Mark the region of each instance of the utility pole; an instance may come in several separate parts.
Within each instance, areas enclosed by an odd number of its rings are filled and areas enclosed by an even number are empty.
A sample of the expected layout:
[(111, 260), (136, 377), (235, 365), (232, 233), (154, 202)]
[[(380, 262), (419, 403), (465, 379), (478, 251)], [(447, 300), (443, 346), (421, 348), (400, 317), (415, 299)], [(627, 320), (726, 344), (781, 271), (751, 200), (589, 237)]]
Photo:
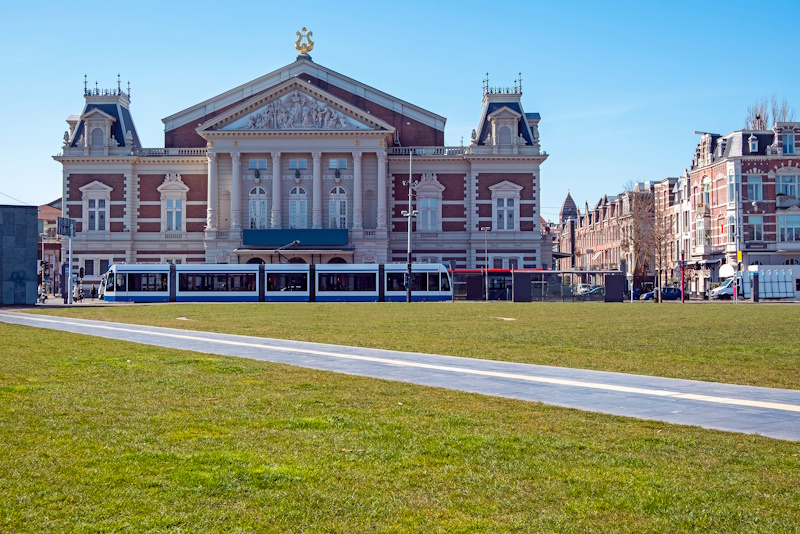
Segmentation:
[(411, 242), (412, 219), (418, 212), (412, 209), (412, 199), (413, 187), (418, 183), (412, 179), (412, 159), (413, 149), (409, 147), (409, 179), (402, 184), (408, 186), (408, 210), (400, 212), (402, 216), (407, 217), (407, 262), (406, 285), (406, 301), (411, 303), (412, 283), (412, 240)]
[(491, 228), (487, 226), (488, 227), (480, 227), (480, 231), (484, 231), (485, 247), (485, 300), (488, 301), (489, 299), (489, 275), (488, 271), (489, 267), (488, 256), (488, 232)]

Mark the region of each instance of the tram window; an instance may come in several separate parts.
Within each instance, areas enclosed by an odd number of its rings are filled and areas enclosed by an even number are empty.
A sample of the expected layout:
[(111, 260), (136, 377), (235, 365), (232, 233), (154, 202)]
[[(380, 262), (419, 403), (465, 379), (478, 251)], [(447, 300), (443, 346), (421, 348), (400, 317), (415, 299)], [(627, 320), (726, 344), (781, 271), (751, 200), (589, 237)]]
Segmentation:
[(167, 291), (167, 273), (128, 273), (128, 291), (162, 292)]
[(435, 291), (433, 292), (439, 291), (439, 273), (428, 273), (428, 291)]
[(442, 274), (441, 277), (441, 291), (445, 291), (449, 292), (451, 288), (450, 287), (450, 282), (449, 278), (446, 274)]
[(307, 273), (267, 273), (267, 291), (307, 291)]
[(426, 290), (427, 286), (427, 273), (412, 273), (412, 291), (422, 291)]
[(115, 280), (116, 291), (121, 291), (123, 292), (127, 290), (127, 286), (126, 279), (127, 279), (126, 274), (122, 273), (116, 273)]
[(405, 277), (405, 273), (387, 273), (387, 282), (386, 291), (404, 291), (405, 289), (404, 281)]
[(255, 273), (224, 273), (220, 274), (214, 273), (180, 273), (178, 280), (179, 290), (182, 292), (190, 292), (233, 291), (238, 292), (255, 291), (256, 285), (256, 277)]
[(322, 292), (331, 291), (376, 292), (376, 273), (321, 273), (319, 276), (319, 285), (318, 290)]

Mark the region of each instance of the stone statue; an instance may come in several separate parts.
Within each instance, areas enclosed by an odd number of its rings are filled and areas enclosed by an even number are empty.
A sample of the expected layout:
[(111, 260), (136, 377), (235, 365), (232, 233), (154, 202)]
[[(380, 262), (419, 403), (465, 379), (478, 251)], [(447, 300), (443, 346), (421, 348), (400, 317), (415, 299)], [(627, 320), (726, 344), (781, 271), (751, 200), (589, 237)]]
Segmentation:
[(528, 143), (527, 142), (521, 132), (518, 137), (518, 144), (522, 146), (524, 146)]
[(492, 146), (493, 144), (493, 139), (491, 134), (487, 134), (487, 136), (485, 139), (484, 144), (487, 146)]
[(475, 129), (473, 129), (471, 135), (471, 139), (473, 142), (476, 141), (477, 137), (477, 133)]
[(110, 145), (115, 148), (118, 147), (119, 147), (119, 143), (116, 139), (114, 135), (112, 133), (110, 141)]

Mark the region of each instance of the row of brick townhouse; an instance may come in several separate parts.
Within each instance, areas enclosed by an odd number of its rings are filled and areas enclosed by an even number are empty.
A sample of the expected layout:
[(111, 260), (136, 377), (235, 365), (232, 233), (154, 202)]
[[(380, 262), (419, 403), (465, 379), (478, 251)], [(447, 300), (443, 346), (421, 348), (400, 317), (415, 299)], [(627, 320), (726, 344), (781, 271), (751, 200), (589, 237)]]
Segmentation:
[[(539, 267), (550, 258), (542, 253), (540, 226), (540, 165), (548, 156), (540, 149), (539, 114), (523, 111), (521, 78), (512, 88), (495, 88), (484, 82), (482, 114), (467, 146), (444, 146), (445, 118), (314, 63), (303, 51), (293, 63), (165, 118), (165, 148), (142, 148), (132, 119), (129, 90), (85, 88), (83, 113), (69, 117), (62, 153), (54, 158), (63, 165), (63, 215), (78, 220), (72, 268), (84, 267), (88, 277), (97, 277), (112, 262), (176, 262), (251, 263), (288, 261), (311, 263), (363, 263), (406, 262), (408, 219), (401, 213), (408, 208), (409, 160), (414, 181), (413, 261), (443, 262), (458, 267), (500, 266), (505, 267)], [(277, 251), (296, 240), (299, 244)]]
[[(688, 292), (696, 296), (707, 296), (712, 285), (720, 281), (719, 269), (728, 263), (735, 271), (753, 265), (800, 264), (800, 122), (779, 122), (769, 131), (738, 130), (725, 135), (702, 133), (690, 168), (677, 178), (667, 178), (655, 183), (638, 184), (634, 191), (652, 196), (650, 218), (641, 218), (649, 227), (648, 249), (639, 262), (646, 272), (644, 277), (658, 275), (663, 285), (679, 284), (683, 275)], [(582, 215), (568, 193), (559, 220), (559, 269), (574, 268), (590, 270), (619, 268), (627, 270), (629, 278), (633, 273), (634, 245), (632, 221), (631, 192), (625, 192), (615, 197), (604, 197), (591, 210), (587, 204)], [(681, 274), (681, 261), (686, 263)]]

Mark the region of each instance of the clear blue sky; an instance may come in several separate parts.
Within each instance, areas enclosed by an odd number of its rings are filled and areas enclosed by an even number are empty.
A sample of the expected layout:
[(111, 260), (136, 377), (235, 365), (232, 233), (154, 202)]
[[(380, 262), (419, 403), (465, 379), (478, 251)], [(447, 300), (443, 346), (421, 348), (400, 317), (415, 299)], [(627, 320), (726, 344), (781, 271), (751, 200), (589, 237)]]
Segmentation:
[(0, 37), (2, 41), (0, 99), (5, 124), (0, 137), (0, 204), (17, 204), (5, 194), (33, 205), (49, 202), (61, 195), (61, 168), (50, 156), (59, 152), (68, 114), (81, 113), (84, 72), (102, 88), (116, 87), (117, 72), (132, 85), (132, 114), (144, 146), (163, 147), (162, 118), (295, 61), (294, 33), (304, 25), (313, 31), (315, 47), (311, 55), (317, 63), (447, 118), (446, 144), (457, 145), (476, 127), (481, 111), (481, 83), (488, 70), (492, 86), (511, 86), (521, 70), (523, 78), (523, 106), (527, 112), (541, 112), (541, 143), (550, 156), (542, 168), (542, 215), (554, 220), (569, 188), (579, 207), (620, 191), (624, 183), (678, 176), (690, 164), (698, 130), (725, 133), (742, 128), (747, 108), (757, 97), (784, 96), (800, 115), (800, 70), (796, 65), (800, 2), (778, 0), (767, 4), (751, 0), (723, 2), (360, 2), (81, 2), (5, 3), (0, 14)]

